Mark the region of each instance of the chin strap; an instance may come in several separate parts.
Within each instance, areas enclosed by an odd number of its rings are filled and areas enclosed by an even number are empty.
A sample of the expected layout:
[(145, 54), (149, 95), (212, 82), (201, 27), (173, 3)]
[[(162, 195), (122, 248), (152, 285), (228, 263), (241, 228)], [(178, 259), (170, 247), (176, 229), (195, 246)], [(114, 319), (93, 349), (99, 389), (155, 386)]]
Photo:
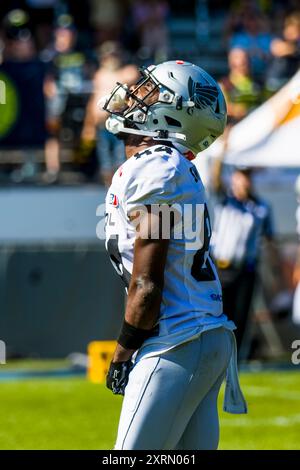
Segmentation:
[(147, 131), (125, 127), (123, 120), (113, 117), (115, 118), (109, 118), (106, 122), (106, 126), (107, 130), (114, 134), (118, 133), (123, 132), (130, 134), (151, 137), (156, 140), (167, 140), (178, 139), (186, 142), (186, 137), (184, 134), (175, 132), (170, 132), (166, 130)]

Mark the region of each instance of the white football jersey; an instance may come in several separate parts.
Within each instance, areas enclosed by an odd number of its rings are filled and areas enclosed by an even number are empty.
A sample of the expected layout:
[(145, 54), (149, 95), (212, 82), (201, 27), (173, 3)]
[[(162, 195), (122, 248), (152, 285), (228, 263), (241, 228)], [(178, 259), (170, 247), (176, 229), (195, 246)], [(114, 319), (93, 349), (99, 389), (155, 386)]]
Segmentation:
[(129, 213), (143, 205), (166, 205), (175, 207), (180, 215), (180, 221), (171, 231), (170, 239), (164, 275), (164, 285), (158, 325), (158, 335), (145, 341), (141, 349), (144, 353), (162, 352), (197, 336), (204, 330), (222, 326), (234, 330), (234, 325), (223, 313), (221, 288), (216, 269), (209, 255), (209, 243), (211, 235), (211, 228), (206, 203), (205, 191), (196, 167), (174, 148), (161, 145), (155, 145), (134, 155), (123, 164), (114, 176), (106, 198), (106, 247), (115, 268), (128, 287), (133, 266), (133, 253), (136, 234), (134, 225), (129, 218)]

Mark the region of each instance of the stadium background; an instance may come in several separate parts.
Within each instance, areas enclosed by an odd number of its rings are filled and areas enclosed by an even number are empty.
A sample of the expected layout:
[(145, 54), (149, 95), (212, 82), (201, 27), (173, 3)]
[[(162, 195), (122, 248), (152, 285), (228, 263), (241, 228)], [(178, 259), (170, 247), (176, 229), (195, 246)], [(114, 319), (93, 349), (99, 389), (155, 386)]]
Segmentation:
[[(6, 83), (7, 99), (0, 107), (0, 339), (6, 344), (6, 364), (0, 365), (0, 392), (1, 406), (0, 449), (35, 448), (112, 448), (121, 400), (111, 396), (104, 386), (91, 384), (85, 379), (88, 343), (95, 340), (114, 339), (118, 333), (124, 302), (121, 285), (104, 250), (104, 241), (95, 235), (100, 219), (95, 210), (103, 204), (106, 191), (93, 140), (89, 143), (82, 135), (88, 100), (93, 92), (93, 77), (99, 65), (99, 46), (116, 40), (123, 46), (124, 62), (141, 65), (177, 58), (197, 63), (221, 81), (228, 73), (228, 55), (234, 36), (240, 29), (245, 17), (258, 15), (268, 39), (282, 35), (284, 17), (299, 8), (298, 1), (241, 1), (223, 2), (215, 0), (183, 1), (144, 1), (92, 0), (88, 1), (25, 0), (21, 1), (2, 1), (0, 5), (0, 79)], [(300, 337), (300, 329), (291, 321), (292, 284), (291, 275), (298, 243), (295, 219), (297, 203), (293, 187), (300, 168), (274, 167), (258, 172), (255, 181), (258, 192), (272, 204), (278, 241), (284, 261), (282, 269), (286, 274), (287, 286), (274, 292), (277, 277), (264, 250), (260, 268), (262, 280), (254, 298), (252, 320), (243, 349), (242, 378), (250, 410), (249, 416), (240, 418), (222, 414), (221, 448), (299, 448), (298, 433), (300, 417), (299, 367), (291, 362), (291, 343)], [(53, 132), (47, 109), (46, 80), (53, 70), (53, 39), (58, 29), (71, 31), (77, 41), (72, 52), (80, 55), (81, 70), (78, 85), (63, 89), (64, 103), (58, 119), (59, 127)], [(284, 85), (284, 81), (272, 88), (266, 78), (273, 58), (269, 55), (253, 77), (260, 87), (260, 97), (251, 108), (258, 106)], [(60, 169), (52, 179), (45, 161), (45, 149), (50, 136), (59, 142)], [(156, 8), (158, 17), (157, 41), (148, 40), (152, 22), (142, 17)], [(29, 57), (18, 45), (31, 46)], [(149, 8), (141, 11), (141, 3)], [(213, 194), (209, 203), (214, 204)], [(263, 436), (256, 432), (263, 429)]]

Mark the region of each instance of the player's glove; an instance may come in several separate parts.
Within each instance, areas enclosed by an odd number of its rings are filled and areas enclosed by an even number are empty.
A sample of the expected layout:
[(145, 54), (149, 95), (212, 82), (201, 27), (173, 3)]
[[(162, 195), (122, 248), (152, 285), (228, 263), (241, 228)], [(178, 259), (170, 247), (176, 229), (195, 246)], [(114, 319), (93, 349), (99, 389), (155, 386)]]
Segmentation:
[(132, 362), (133, 361), (129, 360), (125, 362), (111, 362), (109, 370), (107, 374), (106, 381), (106, 386), (115, 394), (124, 395), (125, 389), (128, 382), (129, 374), (133, 366)]

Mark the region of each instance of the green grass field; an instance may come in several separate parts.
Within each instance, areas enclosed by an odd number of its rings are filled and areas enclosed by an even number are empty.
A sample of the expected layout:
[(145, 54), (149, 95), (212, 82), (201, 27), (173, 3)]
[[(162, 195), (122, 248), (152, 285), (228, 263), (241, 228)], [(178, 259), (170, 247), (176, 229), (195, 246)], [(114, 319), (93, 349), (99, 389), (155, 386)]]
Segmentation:
[[(83, 378), (61, 379), (38, 379), (15, 382), (4, 382), (0, 384), (0, 449), (112, 449), (114, 442), (122, 398), (113, 395), (101, 385), (91, 384)], [(249, 415), (231, 415), (220, 411), (221, 428), (220, 449), (300, 449), (300, 374), (296, 372), (279, 372), (273, 372), (241, 374), (241, 381), (248, 403)], [(221, 409), (223, 394), (223, 389), (219, 402)]]

